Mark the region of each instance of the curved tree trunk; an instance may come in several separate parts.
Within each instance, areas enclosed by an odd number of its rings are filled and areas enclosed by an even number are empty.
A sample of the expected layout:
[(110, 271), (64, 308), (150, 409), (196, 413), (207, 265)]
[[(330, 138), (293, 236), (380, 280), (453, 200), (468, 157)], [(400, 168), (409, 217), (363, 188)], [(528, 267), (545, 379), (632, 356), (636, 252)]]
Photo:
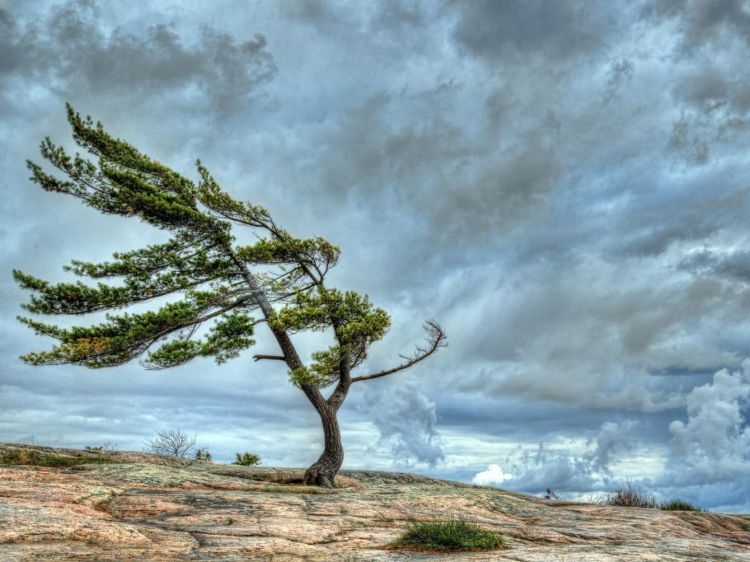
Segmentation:
[(322, 422), (324, 433), (324, 450), (318, 460), (307, 469), (304, 476), (304, 483), (310, 485), (316, 485), (330, 488), (334, 487), (334, 478), (343, 464), (344, 454), (337, 417), (337, 410), (330, 406), (326, 405), (318, 409)]
[[(312, 384), (306, 383), (299, 386), (320, 415), (324, 433), (324, 450), (319, 459), (306, 470), (304, 477), (304, 484), (333, 488), (335, 476), (342, 466), (344, 455), (337, 415), (338, 409), (346, 398), (351, 382), (347, 356), (342, 356), (339, 382), (329, 401), (324, 399), (319, 389)], [(253, 275), (246, 266), (236, 255), (229, 245), (227, 251), (242, 273), (244, 278), (266, 319), (271, 318), (274, 313), (270, 302)], [(291, 371), (304, 366), (287, 332), (270, 326), (283, 354), (283, 359)]]

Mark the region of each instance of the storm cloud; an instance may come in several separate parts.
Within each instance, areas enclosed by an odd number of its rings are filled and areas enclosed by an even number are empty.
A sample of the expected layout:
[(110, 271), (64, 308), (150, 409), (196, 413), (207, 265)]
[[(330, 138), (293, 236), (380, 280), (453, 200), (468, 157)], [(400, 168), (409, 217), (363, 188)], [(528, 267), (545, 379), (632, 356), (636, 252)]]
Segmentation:
[[(0, 348), (6, 367), (0, 375), (0, 439), (84, 446), (108, 439), (136, 449), (157, 429), (175, 426), (197, 436), (220, 459), (231, 460), (235, 451), (254, 450), (269, 464), (305, 465), (319, 454), (319, 422), (278, 365), (253, 364), (247, 356), (220, 367), (204, 362), (154, 375), (134, 365), (93, 373), (72, 368), (34, 369), (19, 362), (17, 355), (46, 345), (13, 320), (26, 296), (11, 282), (9, 270), (14, 267), (55, 280), (68, 279), (61, 268), (71, 258), (98, 259), (160, 239), (147, 225), (100, 215), (29, 184), (24, 163), (45, 136), (70, 147), (64, 102), (191, 178), (196, 157), (202, 160), (231, 194), (267, 207), (278, 222), (299, 236), (324, 235), (343, 249), (334, 285), (365, 292), (393, 315), (392, 329), (362, 368), (390, 368), (420, 340), (422, 320), (435, 318), (448, 330), (450, 346), (403, 378), (355, 385), (341, 415), (347, 467), (402, 468), (541, 494), (547, 489), (580, 498), (629, 480), (660, 496), (688, 496), (705, 508), (747, 509), (748, 433), (747, 359), (750, 355), (749, 156), (750, 78), (745, 60), (750, 37), (750, 5), (744, 1), (635, 2), (616, 6), (603, 2), (339, 2), (317, 0), (255, 4), (226, 0), (208, 6), (152, 1), (136, 3), (40, 0), (0, 7), (0, 161), (4, 174), (2, 312)], [(258, 353), (273, 352), (273, 341), (258, 329)], [(306, 355), (317, 348), (317, 338), (297, 338)]]
[(3, 79), (5, 97), (29, 80), (60, 95), (74, 96), (77, 92), (86, 91), (101, 96), (119, 98), (125, 107), (128, 103), (121, 96), (129, 97), (131, 104), (146, 93), (165, 98), (176, 104), (190, 102), (189, 97), (200, 99), (204, 108), (219, 114), (228, 111), (250, 97), (256, 87), (272, 78), (276, 70), (272, 56), (266, 49), (266, 39), (259, 33), (249, 40), (236, 41), (231, 35), (207, 25), (202, 27), (194, 44), (188, 44), (172, 29), (164, 23), (151, 24), (137, 33), (118, 28), (106, 30), (100, 9), (94, 1), (80, 0), (54, 7), (40, 20), (18, 23), (7, 9), (0, 12), (0, 23), (4, 31), (0, 46), (0, 75)]

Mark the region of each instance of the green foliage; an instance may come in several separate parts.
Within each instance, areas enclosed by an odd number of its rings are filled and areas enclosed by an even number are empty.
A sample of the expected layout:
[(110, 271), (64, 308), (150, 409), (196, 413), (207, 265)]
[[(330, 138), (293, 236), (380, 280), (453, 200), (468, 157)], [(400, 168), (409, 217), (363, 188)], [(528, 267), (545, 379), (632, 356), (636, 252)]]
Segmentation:
[(622, 487), (618, 488), (607, 496), (604, 501), (605, 504), (615, 506), (633, 507), (642, 508), (653, 508), (657, 507), (656, 499), (650, 496), (646, 496), (631, 484), (629, 483)]
[(212, 456), (210, 452), (209, 452), (207, 448), (198, 448), (195, 452), (194, 459), (197, 461), (204, 461), (208, 462), (212, 461)]
[(241, 453), (236, 453), (236, 461), (231, 464), (246, 466), (256, 466), (260, 464), (261, 460), (260, 456), (249, 452)]
[(423, 550), (437, 550), (456, 551), (467, 550), (496, 549), (504, 546), (505, 542), (504, 537), (494, 532), (483, 530), (477, 525), (461, 520), (425, 522), (411, 524), (406, 532), (391, 544), (399, 548)]
[(214, 323), (205, 339), (190, 339), (194, 335), (189, 329), (219, 315), (212, 302), (201, 299), (201, 294), (187, 294), (185, 300), (164, 305), (158, 310), (135, 314), (107, 315), (106, 322), (88, 327), (74, 327), (70, 329), (63, 329), (22, 317), (18, 319), (39, 334), (51, 336), (62, 342), (49, 351), (24, 355), (21, 359), (33, 365), (78, 364), (93, 368), (109, 367), (122, 364), (146, 352), (155, 343), (172, 333), (185, 330), (173, 339), (147, 355), (146, 365), (157, 369), (181, 364), (198, 356), (212, 356), (220, 363), (236, 355), (242, 350), (252, 345), (253, 320), (246, 312), (219, 310), (228, 314)]
[[(353, 376), (351, 370), (365, 362), (370, 345), (384, 337), (391, 323), (387, 312), (372, 305), (366, 295), (326, 287), (326, 273), (339, 262), (340, 249), (323, 238), (298, 239), (276, 225), (265, 208), (235, 199), (223, 190), (200, 161), (196, 163), (199, 179), (194, 182), (152, 159), (124, 141), (108, 134), (100, 124), (67, 108), (74, 139), (84, 153), (71, 155), (47, 138), (40, 144), (46, 167), (28, 161), (32, 181), (47, 191), (66, 194), (103, 213), (137, 218), (165, 232), (167, 241), (114, 255), (111, 260), (97, 263), (73, 260), (63, 269), (80, 279), (55, 284), (21, 271), (12, 272), (17, 283), (32, 294), (24, 308), (31, 314), (72, 315), (106, 312), (104, 320), (94, 325), (65, 327), (22, 316), (18, 319), (39, 334), (57, 340), (51, 349), (22, 355), (21, 359), (32, 365), (73, 364), (91, 368), (116, 367), (139, 357), (146, 368), (161, 369), (180, 365), (199, 357), (211, 357), (219, 364), (233, 358), (254, 344), (254, 326), (266, 322), (281, 350), (281, 355), (257, 354), (256, 359), (285, 360), (292, 382), (300, 387), (321, 416), (337, 412), (353, 383), (389, 375), (410, 367), (445, 345), (445, 334), (436, 323), (427, 321), (428, 343), (397, 367), (368, 375)], [(332, 345), (312, 353), (312, 360), (304, 364), (288, 335), (307, 330), (330, 332), (336, 338)], [(161, 434), (148, 443), (156, 453), (185, 457), (184, 449), (171, 449)], [(247, 236), (249, 227), (257, 241), (250, 245), (236, 243), (235, 233)], [(240, 464), (257, 464), (259, 457), (249, 454), (237, 457)], [(318, 390), (333, 384), (337, 385), (327, 398)], [(331, 482), (334, 475), (317, 475), (319, 482)]]
[(366, 360), (368, 347), (383, 337), (390, 326), (390, 317), (383, 309), (373, 307), (368, 298), (353, 291), (342, 292), (334, 289), (318, 289), (307, 292), (297, 292), (289, 305), (279, 310), (269, 322), (274, 327), (292, 332), (311, 330), (319, 331), (332, 328), (339, 344), (326, 350), (313, 353), (311, 366), (290, 372), (290, 378), (295, 385), (310, 383), (322, 388), (335, 382), (342, 367), (351, 370)]
[(321, 237), (310, 239), (297, 239), (284, 232), (281, 239), (260, 239), (255, 245), (238, 247), (238, 257), (244, 261), (256, 264), (283, 264), (298, 260), (311, 267), (315, 267), (319, 263), (326, 263), (332, 266), (336, 264), (340, 253), (340, 249)]
[[(145, 367), (158, 369), (178, 366), (198, 357), (211, 357), (221, 364), (255, 343), (252, 337), (257, 320), (251, 313), (260, 306), (257, 291), (262, 290), (269, 300), (284, 304), (278, 312), (262, 309), (273, 329), (291, 331), (334, 329), (336, 345), (313, 354), (311, 363), (290, 373), (294, 384), (324, 387), (336, 381), (342, 372), (364, 362), (368, 346), (383, 337), (391, 321), (383, 309), (373, 307), (366, 296), (324, 288), (323, 277), (338, 261), (340, 249), (321, 237), (297, 239), (276, 225), (265, 208), (236, 200), (226, 193), (200, 162), (196, 164), (201, 179), (196, 183), (143, 154), (129, 144), (106, 133), (101, 124), (80, 116), (68, 105), (68, 117), (77, 144), (97, 159), (93, 162), (78, 153), (73, 156), (47, 138), (41, 143), (41, 155), (67, 179), (63, 180), (29, 161), (33, 181), (48, 191), (61, 192), (81, 199), (86, 205), (105, 213), (134, 216), (170, 233), (170, 240), (132, 251), (115, 253), (111, 261), (92, 263), (73, 259), (65, 269), (78, 277), (96, 280), (94, 284), (81, 281), (52, 283), (21, 271), (12, 272), (17, 283), (33, 293), (24, 308), (32, 314), (77, 315), (108, 310), (104, 323), (66, 328), (22, 316), (18, 319), (39, 334), (59, 340), (50, 350), (25, 354), (21, 359), (33, 365), (75, 364), (93, 368), (117, 366), (142, 356)], [(233, 246), (232, 225), (257, 229), (263, 234), (254, 245)], [(130, 313), (119, 310), (162, 297), (179, 297), (146, 312)], [(253, 276), (246, 266), (261, 265), (266, 269)]]
[(343, 345), (352, 345), (363, 342), (373, 342), (382, 338), (390, 325), (390, 318), (383, 309), (374, 308), (367, 297), (352, 291), (343, 292), (333, 289), (318, 289), (306, 292), (297, 292), (291, 305), (283, 308), (278, 312), (273, 320), (275, 326), (293, 332), (308, 330), (323, 330), (332, 326)]
[[(111, 262), (93, 263), (74, 260), (65, 269), (80, 277), (114, 280), (90, 285), (81, 282), (53, 284), (20, 271), (13, 271), (18, 285), (33, 292), (25, 310), (39, 314), (83, 314), (103, 310), (111, 311), (168, 295), (179, 295), (183, 299), (142, 314), (110, 313), (103, 324), (65, 329), (26, 318), (19, 319), (40, 334), (53, 337), (61, 343), (49, 351), (24, 355), (22, 359), (35, 365), (72, 363), (94, 368), (119, 365), (155, 349), (147, 355), (145, 365), (154, 369), (175, 366), (199, 356), (213, 356), (218, 363), (226, 361), (254, 343), (252, 336), (255, 321), (249, 314), (250, 293), (236, 289), (243, 276), (231, 248), (230, 224), (211, 208), (200, 207), (201, 195), (205, 189), (139, 152), (128, 144), (109, 135), (89, 118), (83, 119), (68, 105), (68, 115), (76, 142), (99, 160), (96, 164), (77, 153), (73, 158), (46, 138), (41, 145), (42, 156), (69, 179), (63, 181), (31, 162), (32, 180), (47, 190), (65, 193), (81, 199), (86, 204), (102, 212), (137, 217), (172, 233), (169, 241), (133, 251), (115, 254)], [(197, 331), (207, 321), (214, 321), (206, 332)]]
[(702, 509), (697, 507), (688, 501), (680, 499), (673, 499), (659, 504), (659, 509), (666, 511), (703, 511)]
[(205, 167), (198, 161), (196, 165), (202, 181), (193, 189), (197, 199), (217, 215), (238, 223), (253, 227), (266, 228), (272, 221), (267, 211), (262, 207), (235, 200), (225, 192), (221, 188)]

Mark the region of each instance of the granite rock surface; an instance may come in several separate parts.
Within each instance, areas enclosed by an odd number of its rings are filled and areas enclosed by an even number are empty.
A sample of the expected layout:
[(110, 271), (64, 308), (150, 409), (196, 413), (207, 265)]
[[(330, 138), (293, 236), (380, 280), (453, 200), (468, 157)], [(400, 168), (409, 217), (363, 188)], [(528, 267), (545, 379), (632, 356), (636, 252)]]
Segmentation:
[[(677, 512), (552, 501), (491, 488), (466, 485), (407, 474), (349, 471), (337, 477), (337, 489), (327, 490), (301, 485), (302, 469), (254, 468), (201, 462), (171, 461), (140, 453), (110, 453), (0, 444), (0, 561), (47, 560), (183, 560), (354, 561), (624, 561), (750, 561), (750, 516), (695, 512)], [(488, 552), (448, 553), (395, 551), (387, 546), (412, 522), (462, 518), (506, 536), (507, 548)], [(19, 459), (38, 463), (41, 458), (56, 466), (16, 465)]]

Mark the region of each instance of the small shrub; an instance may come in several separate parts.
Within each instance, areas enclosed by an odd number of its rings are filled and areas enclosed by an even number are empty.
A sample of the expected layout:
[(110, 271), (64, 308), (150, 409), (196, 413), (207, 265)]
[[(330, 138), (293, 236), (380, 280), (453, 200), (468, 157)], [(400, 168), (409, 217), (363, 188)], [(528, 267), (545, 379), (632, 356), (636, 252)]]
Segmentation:
[(659, 509), (667, 511), (703, 511), (702, 509), (697, 507), (688, 501), (680, 499), (674, 499), (663, 503), (659, 505)]
[(156, 436), (146, 441), (146, 444), (152, 453), (163, 456), (175, 458), (185, 458), (193, 451), (196, 440), (195, 436), (191, 437), (180, 431), (171, 429), (158, 431)]
[(106, 439), (101, 445), (93, 446), (86, 446), (83, 448), (87, 451), (108, 454), (115, 453), (118, 449), (118, 444), (112, 442)]
[(195, 450), (195, 455), (194, 457), (196, 461), (208, 461), (208, 462), (212, 461), (212, 456), (207, 448), (199, 448)]
[(483, 530), (477, 525), (461, 520), (413, 523), (392, 545), (399, 548), (433, 550), (465, 550), (494, 549), (504, 546), (506, 540), (500, 535), (490, 531)]
[(249, 452), (241, 453), (236, 453), (236, 461), (231, 464), (246, 466), (255, 466), (259, 465), (261, 460), (260, 456)]
[(40, 466), (43, 459), (44, 455), (38, 451), (33, 449), (24, 448), (22, 449), (12, 449), (4, 451), (0, 455), (0, 464), (11, 465), (23, 465)]
[(605, 498), (604, 503), (608, 505), (619, 506), (645, 508), (655, 508), (657, 505), (655, 498), (647, 496), (629, 483), (626, 486), (619, 488), (610, 494)]

